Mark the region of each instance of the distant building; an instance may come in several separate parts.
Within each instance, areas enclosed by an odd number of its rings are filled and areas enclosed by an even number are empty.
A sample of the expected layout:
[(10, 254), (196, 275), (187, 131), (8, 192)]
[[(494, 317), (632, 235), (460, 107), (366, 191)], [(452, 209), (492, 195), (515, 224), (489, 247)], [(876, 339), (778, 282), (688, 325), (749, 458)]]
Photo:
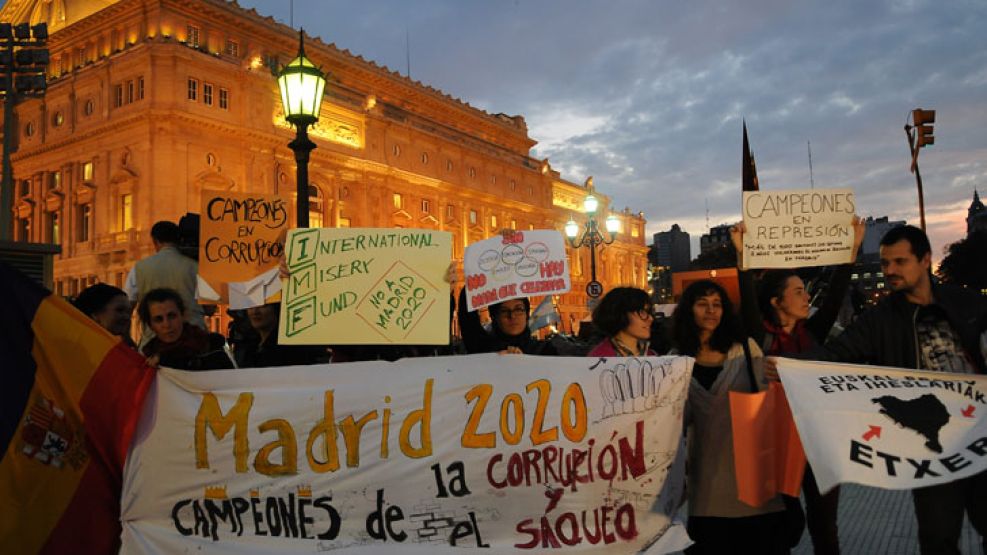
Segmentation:
[(668, 267), (673, 272), (687, 270), (691, 259), (690, 235), (682, 230), (678, 224), (673, 224), (669, 231), (660, 232), (653, 234), (657, 266)]
[(977, 191), (975, 188), (973, 201), (968, 209), (968, 216), (966, 220), (967, 224), (967, 235), (978, 230), (987, 230), (987, 209), (980, 199)]
[(730, 244), (730, 232), (731, 224), (721, 224), (710, 229), (709, 233), (702, 235), (700, 239), (700, 249), (702, 255), (724, 244)]
[(878, 254), (879, 250), (880, 241), (889, 230), (895, 227), (906, 225), (906, 221), (889, 221), (889, 217), (885, 216), (876, 219), (871, 217), (865, 218), (866, 231), (865, 238), (860, 250), (861, 254)]

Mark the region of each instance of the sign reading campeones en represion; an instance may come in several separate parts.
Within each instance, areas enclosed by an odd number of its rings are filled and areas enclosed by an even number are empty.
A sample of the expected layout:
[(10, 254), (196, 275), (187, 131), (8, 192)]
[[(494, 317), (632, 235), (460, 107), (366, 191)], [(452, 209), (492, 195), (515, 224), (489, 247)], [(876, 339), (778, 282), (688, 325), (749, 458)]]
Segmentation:
[(536, 551), (595, 553), (666, 553), (686, 546), (683, 528), (670, 520), (683, 495), (684, 461), (679, 447), (692, 361), (684, 357), (628, 359), (554, 358), (488, 354), (227, 372), (184, 372), (165, 369), (159, 373), (125, 470), (123, 498), (123, 553), (505, 553)]
[(447, 344), (449, 340), (449, 320), (450, 286), (444, 280), (451, 256), (451, 233), (420, 229), (372, 228), (315, 228), (290, 230), (286, 243), (286, 260), (290, 273), (285, 283), (281, 313), (279, 344)]
[(553, 230), (528, 230), (498, 236), (469, 245), (465, 251), (464, 262), (468, 308), (473, 310), (511, 299), (526, 297), (563, 294), (572, 288), (564, 242), (560, 233)]
[(743, 196), (743, 220), (746, 226), (743, 248), (743, 264), (745, 268), (791, 268), (849, 263), (854, 239), (852, 221), (855, 210), (854, 192), (850, 189), (824, 189), (802, 190), (744, 191)]

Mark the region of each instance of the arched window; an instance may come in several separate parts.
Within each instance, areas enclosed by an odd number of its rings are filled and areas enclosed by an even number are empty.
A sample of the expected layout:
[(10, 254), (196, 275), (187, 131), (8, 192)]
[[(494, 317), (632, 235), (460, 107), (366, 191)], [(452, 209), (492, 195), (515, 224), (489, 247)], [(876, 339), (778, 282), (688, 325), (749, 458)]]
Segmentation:
[(324, 197), (320, 188), (310, 184), (308, 188), (309, 200), (309, 227), (318, 228), (325, 226), (325, 214)]

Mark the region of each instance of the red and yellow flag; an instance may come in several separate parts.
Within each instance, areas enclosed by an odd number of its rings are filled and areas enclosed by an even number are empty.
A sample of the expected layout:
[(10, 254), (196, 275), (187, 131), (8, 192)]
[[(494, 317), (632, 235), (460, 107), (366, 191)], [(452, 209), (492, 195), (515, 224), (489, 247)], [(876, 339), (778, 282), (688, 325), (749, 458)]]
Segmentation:
[(141, 356), (67, 303), (9, 266), (0, 263), (0, 288), (6, 295), (0, 322), (0, 432), (0, 504), (0, 553), (116, 553), (120, 542), (120, 498), (122, 469), (141, 407), (154, 375)]
[(781, 493), (795, 497), (799, 495), (806, 459), (781, 383), (772, 382), (768, 390), (756, 393), (729, 392), (734, 448), (734, 461), (739, 500), (754, 507), (760, 506)]

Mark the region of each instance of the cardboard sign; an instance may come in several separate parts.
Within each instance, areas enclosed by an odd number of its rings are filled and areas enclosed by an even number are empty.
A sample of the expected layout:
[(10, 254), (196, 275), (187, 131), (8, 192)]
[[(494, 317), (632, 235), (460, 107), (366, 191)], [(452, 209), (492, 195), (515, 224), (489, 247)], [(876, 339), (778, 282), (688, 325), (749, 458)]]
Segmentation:
[(229, 304), (231, 309), (242, 309), (280, 300), (280, 281), (277, 275), (277, 268), (285, 247), (278, 237), (293, 224), (290, 198), (270, 194), (229, 192), (225, 191), (203, 191), (200, 227), (199, 258), (200, 289), (199, 296), (202, 300)]
[(507, 300), (525, 297), (562, 294), (571, 290), (571, 278), (563, 238), (559, 232), (552, 230), (535, 230), (531, 231), (518, 231), (509, 237), (498, 236), (469, 245), (464, 255), (464, 272), (466, 276), (467, 303), (470, 311)]
[(673, 517), (683, 495), (685, 466), (681, 435), (692, 360), (684, 357), (618, 358), (539, 357), (482, 355), (233, 371), (189, 372), (161, 369), (125, 468), (122, 498), (123, 554), (364, 553), (368, 554), (561, 552), (596, 553), (670, 553), (690, 544), (683, 527)]
[(286, 260), (291, 275), (286, 281), (280, 321), (279, 340), (280, 344), (448, 344), (450, 329), (450, 285), (444, 281), (451, 258), (452, 233), (425, 229), (373, 228), (292, 229), (287, 237)]
[(805, 361), (778, 358), (779, 372), (800, 437), (820, 490), (824, 492), (841, 483), (851, 482), (888, 489), (910, 489), (941, 484), (971, 476), (987, 470), (987, 376)]
[(746, 225), (743, 248), (743, 268), (791, 268), (849, 263), (854, 237), (852, 219), (856, 210), (853, 190), (849, 189), (745, 191), (743, 195), (743, 220)]

